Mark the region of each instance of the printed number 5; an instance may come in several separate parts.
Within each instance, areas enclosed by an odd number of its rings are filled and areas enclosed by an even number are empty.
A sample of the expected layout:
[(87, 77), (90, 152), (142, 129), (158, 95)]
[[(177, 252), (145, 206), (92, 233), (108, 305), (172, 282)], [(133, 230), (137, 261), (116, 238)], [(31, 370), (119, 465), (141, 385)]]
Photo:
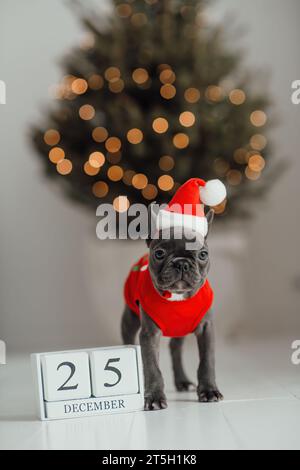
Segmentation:
[(105, 383), (104, 386), (107, 387), (112, 387), (117, 385), (120, 381), (122, 377), (122, 375), (119, 369), (115, 368), (117, 367), (110, 366), (110, 363), (115, 363), (120, 361), (120, 358), (116, 358), (112, 359), (109, 359), (105, 366), (104, 370), (110, 371), (117, 375), (118, 378), (117, 381), (111, 384), (109, 383)]

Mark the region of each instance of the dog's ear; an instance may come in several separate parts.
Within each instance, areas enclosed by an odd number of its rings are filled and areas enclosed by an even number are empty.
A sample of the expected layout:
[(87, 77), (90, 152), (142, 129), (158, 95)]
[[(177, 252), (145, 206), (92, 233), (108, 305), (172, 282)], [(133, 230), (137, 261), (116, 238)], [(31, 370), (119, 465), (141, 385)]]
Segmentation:
[(156, 222), (158, 214), (159, 209), (159, 205), (155, 203), (157, 202), (152, 202), (148, 207), (148, 236), (146, 240), (147, 246), (149, 247), (152, 240), (153, 235), (156, 231)]
[(206, 236), (207, 237), (210, 231), (214, 218), (215, 213), (213, 209), (210, 209), (206, 215), (206, 217), (208, 224), (208, 232)]

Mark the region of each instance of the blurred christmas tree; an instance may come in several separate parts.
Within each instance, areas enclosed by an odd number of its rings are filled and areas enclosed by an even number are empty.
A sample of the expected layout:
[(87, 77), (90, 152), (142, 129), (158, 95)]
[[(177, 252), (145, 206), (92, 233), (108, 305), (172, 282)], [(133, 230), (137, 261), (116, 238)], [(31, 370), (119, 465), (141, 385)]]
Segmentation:
[(82, 6), (80, 15), (86, 34), (80, 44), (62, 61), (66, 76), (54, 89), (56, 104), (49, 113), (45, 127), (33, 129), (33, 138), (48, 175), (58, 179), (67, 194), (93, 208), (101, 202), (113, 202), (116, 210), (122, 211), (133, 203), (166, 202), (179, 185), (191, 177), (220, 178), (228, 185), (230, 203), (216, 207), (216, 213), (243, 216), (249, 215), (249, 202), (252, 197), (260, 197), (270, 184), (270, 179), (261, 176), (268, 158), (268, 144), (264, 133), (267, 123), (266, 109), (269, 103), (264, 92), (263, 97), (252, 92), (250, 76), (241, 72), (239, 53), (226, 48), (222, 27), (206, 25), (203, 9), (207, 0), (114, 0), (113, 14), (106, 19), (94, 12), (85, 13)]

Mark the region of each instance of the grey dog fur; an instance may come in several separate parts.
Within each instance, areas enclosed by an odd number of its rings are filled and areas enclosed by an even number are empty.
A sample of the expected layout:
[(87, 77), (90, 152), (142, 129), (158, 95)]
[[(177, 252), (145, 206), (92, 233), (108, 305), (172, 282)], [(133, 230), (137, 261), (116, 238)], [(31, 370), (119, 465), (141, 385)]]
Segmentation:
[[(138, 331), (140, 330), (139, 338), (141, 347), (144, 371), (145, 385), (145, 410), (152, 410), (163, 409), (167, 407), (167, 402), (164, 390), (164, 382), (159, 366), (159, 346), (162, 332), (140, 305), (140, 318), (126, 306), (122, 317), (121, 328), (122, 336), (124, 344), (134, 344)], [(185, 247), (186, 240), (184, 236), (177, 240), (175, 230), (169, 240), (162, 238), (148, 241), (150, 251), (149, 260), (149, 269), (153, 284), (160, 293), (167, 288), (167, 283), (177, 275), (168, 267), (175, 258), (188, 259), (190, 264), (189, 281), (189, 287), (180, 291), (187, 298), (192, 297), (205, 282), (210, 264), (209, 256), (205, 263), (201, 263), (196, 255), (202, 248), (208, 251), (207, 238), (201, 244), (199, 250), (187, 251)], [(197, 376), (198, 381), (197, 390), (199, 402), (215, 402), (224, 399), (216, 384), (215, 369), (215, 343), (213, 313), (211, 309), (205, 316), (194, 332), (197, 340), (200, 360)], [(185, 374), (182, 361), (182, 349), (184, 338), (171, 338), (170, 347), (175, 386), (178, 391), (185, 391), (195, 387)], [(168, 247), (169, 253), (168, 265), (164, 270), (163, 277), (161, 267), (154, 260), (152, 254), (160, 246)], [(210, 228), (214, 214), (212, 210), (206, 215)]]

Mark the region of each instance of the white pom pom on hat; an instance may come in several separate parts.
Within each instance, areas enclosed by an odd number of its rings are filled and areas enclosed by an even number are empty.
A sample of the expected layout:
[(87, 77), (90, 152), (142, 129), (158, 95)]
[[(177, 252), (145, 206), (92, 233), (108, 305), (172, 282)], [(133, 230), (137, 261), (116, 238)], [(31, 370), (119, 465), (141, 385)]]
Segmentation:
[(204, 187), (200, 186), (199, 188), (200, 194), (200, 199), (202, 203), (210, 207), (219, 205), (225, 200), (226, 196), (226, 187), (220, 180), (216, 179), (214, 180), (207, 181)]

